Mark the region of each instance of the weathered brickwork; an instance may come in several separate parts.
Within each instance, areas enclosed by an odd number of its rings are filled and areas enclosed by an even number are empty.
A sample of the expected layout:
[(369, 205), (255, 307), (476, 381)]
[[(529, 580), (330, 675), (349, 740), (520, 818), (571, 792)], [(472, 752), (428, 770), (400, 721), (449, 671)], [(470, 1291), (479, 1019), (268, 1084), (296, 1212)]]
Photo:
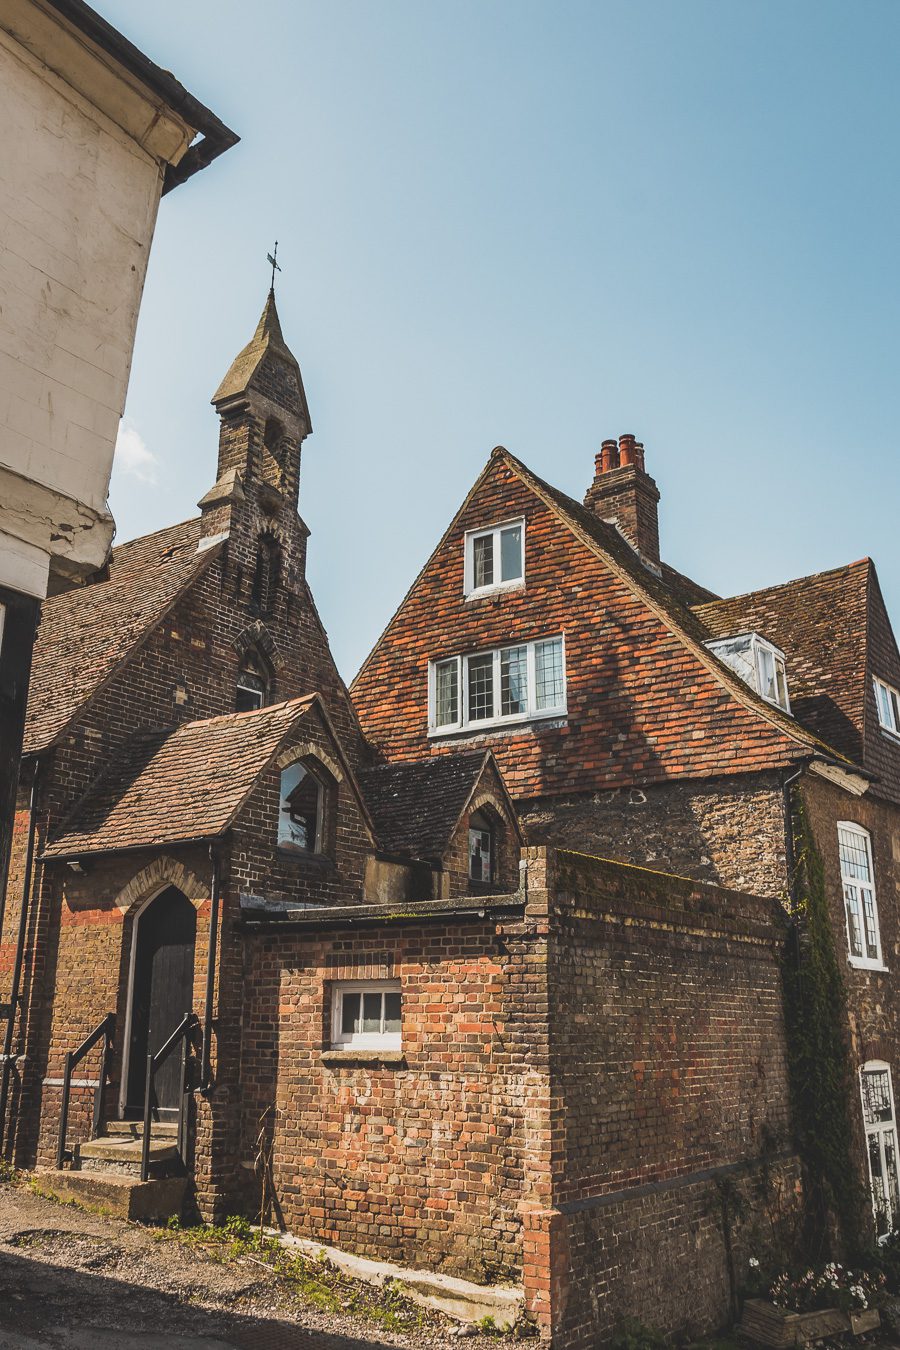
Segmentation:
[[(241, 1080), (244, 1109), (244, 1159), (251, 1161), (261, 1121), (274, 1102), (272, 1133), (275, 1184), (281, 1211), (290, 1229), (351, 1250), (487, 1281), (514, 1276), (521, 1268), (520, 1205), (524, 1192), (526, 1109), (534, 1071), (529, 1062), (533, 1039), (521, 1024), (534, 1015), (544, 971), (521, 957), (534, 946), (521, 927), (475, 921), (386, 929), (370, 934), (329, 932), (301, 937), (282, 933), (249, 938), (245, 950), (244, 1044)], [(399, 979), (403, 997), (403, 1059), (385, 1063), (377, 1053), (330, 1059), (331, 990), (336, 980)]]
[[(792, 1158), (779, 958), (784, 929), (776, 903), (561, 851), (550, 879), (551, 1082), (559, 1107), (553, 1202), (565, 1221), (559, 1237), (569, 1268), (554, 1314), (558, 1346), (586, 1348), (630, 1314), (672, 1330), (703, 1330), (728, 1320), (732, 1296), (728, 1254), (716, 1182), (726, 1176), (745, 1184), (748, 1232), (772, 1246), (762, 1229), (759, 1183), (775, 1166), (792, 1207), (797, 1166)], [(747, 1259), (738, 1231), (728, 1234)]]

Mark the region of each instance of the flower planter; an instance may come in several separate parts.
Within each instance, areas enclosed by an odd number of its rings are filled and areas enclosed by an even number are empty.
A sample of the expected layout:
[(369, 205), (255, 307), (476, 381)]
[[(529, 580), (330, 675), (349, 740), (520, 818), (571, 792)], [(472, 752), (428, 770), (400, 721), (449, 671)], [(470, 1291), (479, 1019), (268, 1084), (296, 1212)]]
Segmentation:
[(837, 1309), (825, 1309), (799, 1313), (786, 1311), (765, 1300), (749, 1299), (745, 1301), (740, 1329), (749, 1339), (777, 1350), (787, 1350), (791, 1347), (807, 1345), (819, 1340), (850, 1331), (856, 1336), (875, 1329), (881, 1323), (877, 1308), (847, 1314)]

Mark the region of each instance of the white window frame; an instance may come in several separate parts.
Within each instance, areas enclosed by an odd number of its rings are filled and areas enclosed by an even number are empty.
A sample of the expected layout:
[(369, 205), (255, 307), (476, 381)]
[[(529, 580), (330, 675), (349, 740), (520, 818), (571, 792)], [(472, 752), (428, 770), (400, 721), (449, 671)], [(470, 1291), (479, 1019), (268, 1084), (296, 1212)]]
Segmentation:
[[(500, 646), (429, 661), (428, 678), (428, 736), (434, 737), (457, 733), (464, 731), (474, 734), (494, 728), (547, 719), (567, 716), (567, 683), (565, 634), (553, 634), (548, 636), (526, 641), (511, 641)], [(493, 672), (492, 685), (495, 708), (499, 701), (501, 662), (501, 652), (525, 646), (528, 696), (528, 706), (525, 712), (494, 716), (470, 721), (468, 717), (468, 663), (470, 659), (489, 655), (493, 657)], [(540, 643), (560, 641), (562, 664), (562, 702), (551, 708), (536, 708), (535, 649)], [(436, 668), (452, 661), (457, 665), (457, 722), (436, 725)]]
[[(359, 980), (333, 983), (331, 991), (331, 1049), (371, 1050), (401, 1050), (402, 1044), (403, 992), (400, 979), (387, 980)], [(378, 1033), (342, 1033), (344, 995), (348, 993), (362, 995), (373, 992), (384, 993), (399, 993), (401, 997), (401, 1031), (396, 1033), (382, 1031)], [(382, 1025), (384, 1019), (382, 1001)]]
[[(517, 517), (487, 528), (467, 531), (464, 540), (464, 593), (467, 598), (475, 596), (479, 597), (495, 593), (523, 587), (525, 582), (525, 517)], [(499, 577), (501, 569), (501, 545), (500, 536), (503, 531), (516, 527), (520, 527), (521, 567), (521, 576), (507, 581), (496, 580), (488, 585), (476, 587), (474, 581), (474, 543), (476, 539), (493, 536), (493, 551), (494, 577)]]
[[(723, 654), (730, 645), (743, 639), (749, 639), (754, 675), (754, 684), (750, 686), (761, 698), (791, 715), (790, 699), (788, 685), (785, 653), (756, 632), (734, 634), (726, 638), (716, 639), (706, 643), (707, 648), (733, 672), (744, 678)], [(775, 666), (777, 688), (779, 667), (786, 701), (782, 704), (777, 698), (771, 699), (763, 692), (760, 665), (760, 655), (763, 651), (772, 656)], [(744, 679), (749, 686), (749, 680)]]
[[(836, 828), (856, 835), (864, 841), (868, 859), (870, 882), (864, 882), (855, 877), (845, 876), (840, 855), (840, 833), (838, 833), (838, 856), (841, 875), (842, 892), (847, 938), (849, 963), (856, 968), (882, 970), (886, 969), (884, 964), (874, 871), (874, 864), (871, 835), (865, 828), (854, 822), (838, 821)], [(847, 901), (844, 888), (848, 884), (859, 890), (860, 902), (859, 923), (864, 955), (858, 956), (853, 953), (850, 922)], [(866, 955), (865, 900), (867, 891), (871, 897), (877, 952), (877, 957), (873, 958)]]
[[(900, 692), (886, 681), (875, 675), (873, 681), (879, 726), (888, 734), (896, 738), (900, 738)], [(883, 719), (882, 691), (887, 701), (889, 714), (889, 722)]]
[[(871, 1166), (869, 1139), (873, 1136), (878, 1137), (883, 1177), (887, 1178), (887, 1162), (885, 1148), (885, 1136), (893, 1133), (895, 1168), (900, 1184), (900, 1156), (898, 1146), (896, 1111), (891, 1068), (887, 1061), (871, 1060), (862, 1065), (859, 1071), (861, 1100), (865, 1138), (867, 1171), (869, 1179), (870, 1195), (877, 1232), (878, 1224), (878, 1212)], [(867, 1121), (864, 1079), (868, 1072), (886, 1072), (891, 1106), (891, 1121), (871, 1124)], [(896, 1214), (891, 1204), (890, 1196), (886, 1194), (888, 1228), (885, 1233), (878, 1235), (879, 1244), (886, 1240), (900, 1216), (900, 1205)]]

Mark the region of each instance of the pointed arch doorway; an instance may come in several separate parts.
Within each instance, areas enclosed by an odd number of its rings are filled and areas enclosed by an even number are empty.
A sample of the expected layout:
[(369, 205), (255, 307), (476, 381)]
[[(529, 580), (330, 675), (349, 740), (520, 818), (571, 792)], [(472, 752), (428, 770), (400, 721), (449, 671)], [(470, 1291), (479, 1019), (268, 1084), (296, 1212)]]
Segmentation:
[[(142, 1116), (148, 1054), (157, 1052), (192, 1007), (196, 934), (196, 912), (194, 906), (178, 888), (170, 886), (156, 896), (136, 915), (132, 939), (125, 1048), (126, 1063), (123, 1067), (122, 1109), (125, 1118)], [(162, 1118), (172, 1117), (178, 1112), (180, 1093), (180, 1056), (174, 1052), (155, 1074), (156, 1102)]]

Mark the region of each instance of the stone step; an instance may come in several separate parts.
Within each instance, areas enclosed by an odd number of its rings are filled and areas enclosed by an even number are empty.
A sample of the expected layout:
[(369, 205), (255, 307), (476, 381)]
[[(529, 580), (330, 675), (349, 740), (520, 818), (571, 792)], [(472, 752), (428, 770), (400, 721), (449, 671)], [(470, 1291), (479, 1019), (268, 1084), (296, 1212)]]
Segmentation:
[[(139, 1176), (143, 1144), (142, 1139), (125, 1135), (120, 1137), (104, 1137), (76, 1144), (74, 1151), (74, 1166), (76, 1170), (123, 1174), (127, 1176)], [(182, 1163), (176, 1143), (167, 1138), (159, 1139), (151, 1136), (149, 1151), (149, 1164), (155, 1178), (177, 1169)]]
[(39, 1169), (34, 1176), (36, 1188), (41, 1192), (64, 1202), (73, 1202), (87, 1209), (100, 1210), (116, 1217), (147, 1222), (163, 1223), (173, 1217), (181, 1215), (188, 1183), (187, 1177), (154, 1178), (145, 1182), (114, 1172), (90, 1171), (59, 1171), (52, 1169)]
[[(139, 1139), (143, 1137), (144, 1130), (142, 1121), (111, 1120), (104, 1123), (103, 1129), (105, 1137), (120, 1136), (126, 1136)], [(169, 1121), (151, 1121), (151, 1138), (160, 1137), (177, 1137), (178, 1129), (177, 1121)]]

